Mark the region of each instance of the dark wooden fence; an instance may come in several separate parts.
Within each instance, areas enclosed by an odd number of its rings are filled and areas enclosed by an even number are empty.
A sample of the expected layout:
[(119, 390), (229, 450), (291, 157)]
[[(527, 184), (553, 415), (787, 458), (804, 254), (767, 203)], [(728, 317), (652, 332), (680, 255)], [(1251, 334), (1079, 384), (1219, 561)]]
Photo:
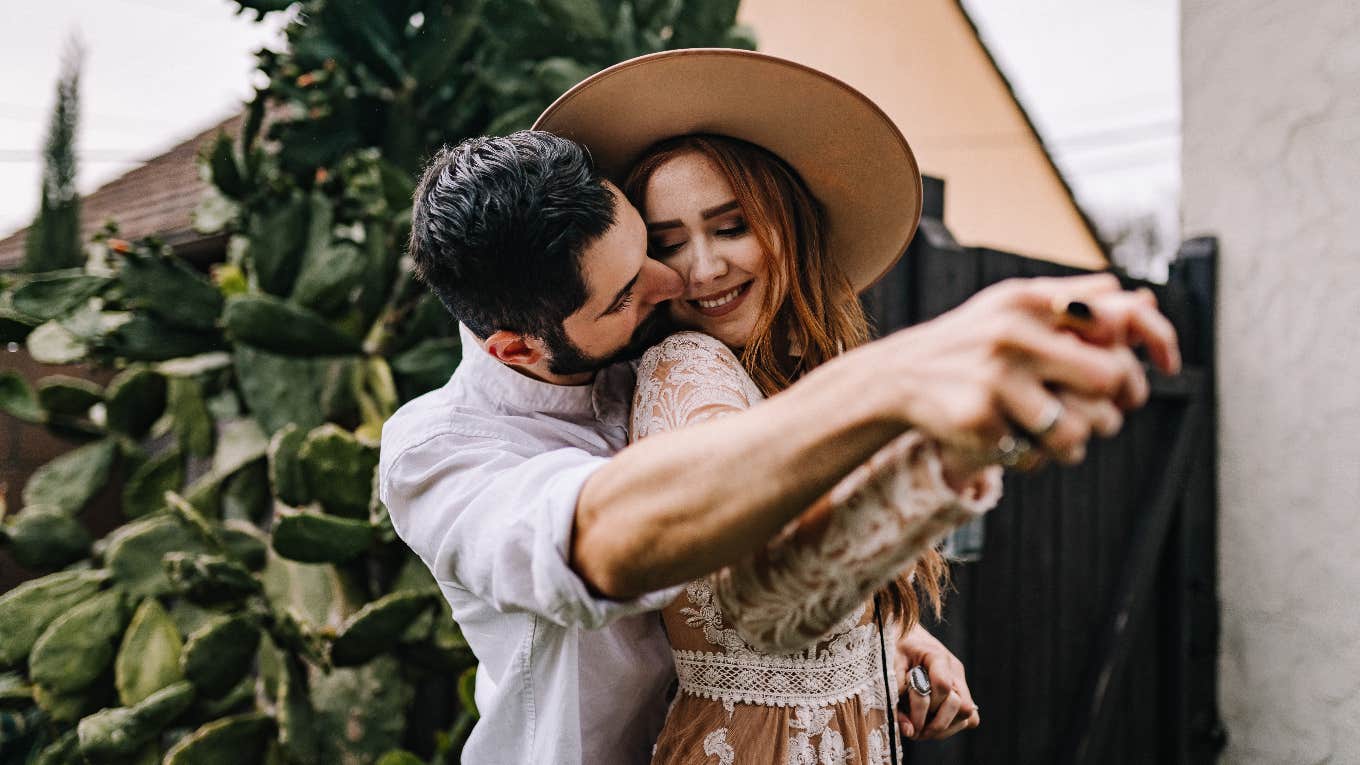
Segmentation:
[[(944, 742), (909, 744), (906, 763), (953, 765), (960, 763), (1039, 763), (1164, 764), (1213, 762), (1224, 741), (1215, 697), (1218, 629), (1216, 567), (1215, 410), (1213, 392), (1213, 298), (1215, 242), (1205, 239), (1186, 242), (1167, 285), (1150, 285), (1180, 334), (1186, 365), (1174, 379), (1153, 375), (1153, 396), (1146, 407), (1130, 416), (1118, 438), (1093, 444), (1083, 465), (1007, 476), (1003, 502), (975, 528), (962, 530), (953, 541), (966, 560), (954, 566), (955, 591), (949, 598), (942, 622), (926, 624), (963, 662), (983, 720), (981, 727)], [(926, 320), (954, 307), (985, 286), (1007, 278), (1074, 274), (1080, 271), (993, 250), (958, 247), (940, 221), (942, 187), (931, 182), (927, 191), (927, 218), (904, 261), (864, 298), (882, 331)]]

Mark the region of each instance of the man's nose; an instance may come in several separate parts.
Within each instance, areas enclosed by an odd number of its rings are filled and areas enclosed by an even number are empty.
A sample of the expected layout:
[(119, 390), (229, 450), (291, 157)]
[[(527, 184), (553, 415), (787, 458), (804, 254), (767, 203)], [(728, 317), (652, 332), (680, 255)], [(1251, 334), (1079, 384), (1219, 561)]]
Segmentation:
[(678, 272), (658, 261), (648, 259), (646, 266), (647, 285), (648, 289), (646, 294), (647, 302), (654, 304), (680, 297), (684, 291), (684, 279)]

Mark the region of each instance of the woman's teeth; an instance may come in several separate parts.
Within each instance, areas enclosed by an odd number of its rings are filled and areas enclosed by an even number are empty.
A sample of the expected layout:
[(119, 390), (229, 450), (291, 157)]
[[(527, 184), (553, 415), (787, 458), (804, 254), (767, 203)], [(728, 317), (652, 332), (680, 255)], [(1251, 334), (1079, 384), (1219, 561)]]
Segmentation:
[(720, 307), (732, 301), (740, 294), (742, 287), (738, 287), (711, 299), (700, 299), (693, 302), (703, 308), (710, 309)]

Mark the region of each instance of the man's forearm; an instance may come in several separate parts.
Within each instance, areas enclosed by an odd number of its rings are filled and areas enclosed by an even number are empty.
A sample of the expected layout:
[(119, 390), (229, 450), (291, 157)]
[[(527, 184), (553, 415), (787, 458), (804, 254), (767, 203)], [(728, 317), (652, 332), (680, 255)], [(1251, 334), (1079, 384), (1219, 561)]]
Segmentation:
[(891, 398), (869, 364), (849, 362), (848, 356), (818, 369), (793, 387), (744, 412), (648, 438), (627, 448), (589, 479), (578, 501), (572, 548), (572, 565), (594, 587), (610, 597), (625, 598), (700, 577), (751, 553), (873, 453), (905, 430), (906, 424), (889, 416)]
[[(955, 486), (995, 457), (996, 446), (1017, 427), (1044, 435), (1043, 446), (1059, 455), (1079, 455), (1092, 432), (1093, 416), (1068, 413), (1068, 428), (1042, 422), (1055, 390), (1108, 401), (1127, 411), (1146, 399), (1147, 377), (1124, 341), (1143, 343), (1164, 371), (1172, 373), (1180, 366), (1173, 328), (1148, 299), (1120, 292), (1118, 280), (1103, 274), (1079, 277), (1011, 280), (989, 287), (949, 313), (860, 347), (818, 368), (789, 389), (741, 414), (648, 438), (626, 449), (587, 482), (578, 501), (571, 553), (574, 568), (595, 588), (612, 597), (627, 597), (707, 574), (758, 548), (857, 465), (911, 426), (966, 460), (943, 464), (946, 480)], [(1077, 333), (1057, 322), (1054, 306), (1083, 299), (1093, 316)]]

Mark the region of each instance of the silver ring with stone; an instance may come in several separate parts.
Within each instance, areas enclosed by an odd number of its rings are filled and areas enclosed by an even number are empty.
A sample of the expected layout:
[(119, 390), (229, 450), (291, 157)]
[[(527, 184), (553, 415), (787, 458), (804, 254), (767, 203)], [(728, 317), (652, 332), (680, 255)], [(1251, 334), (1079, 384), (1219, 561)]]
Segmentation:
[(922, 666), (917, 665), (911, 668), (907, 674), (908, 684), (912, 691), (921, 696), (926, 697), (930, 697), (932, 693), (932, 687), (928, 675)]

